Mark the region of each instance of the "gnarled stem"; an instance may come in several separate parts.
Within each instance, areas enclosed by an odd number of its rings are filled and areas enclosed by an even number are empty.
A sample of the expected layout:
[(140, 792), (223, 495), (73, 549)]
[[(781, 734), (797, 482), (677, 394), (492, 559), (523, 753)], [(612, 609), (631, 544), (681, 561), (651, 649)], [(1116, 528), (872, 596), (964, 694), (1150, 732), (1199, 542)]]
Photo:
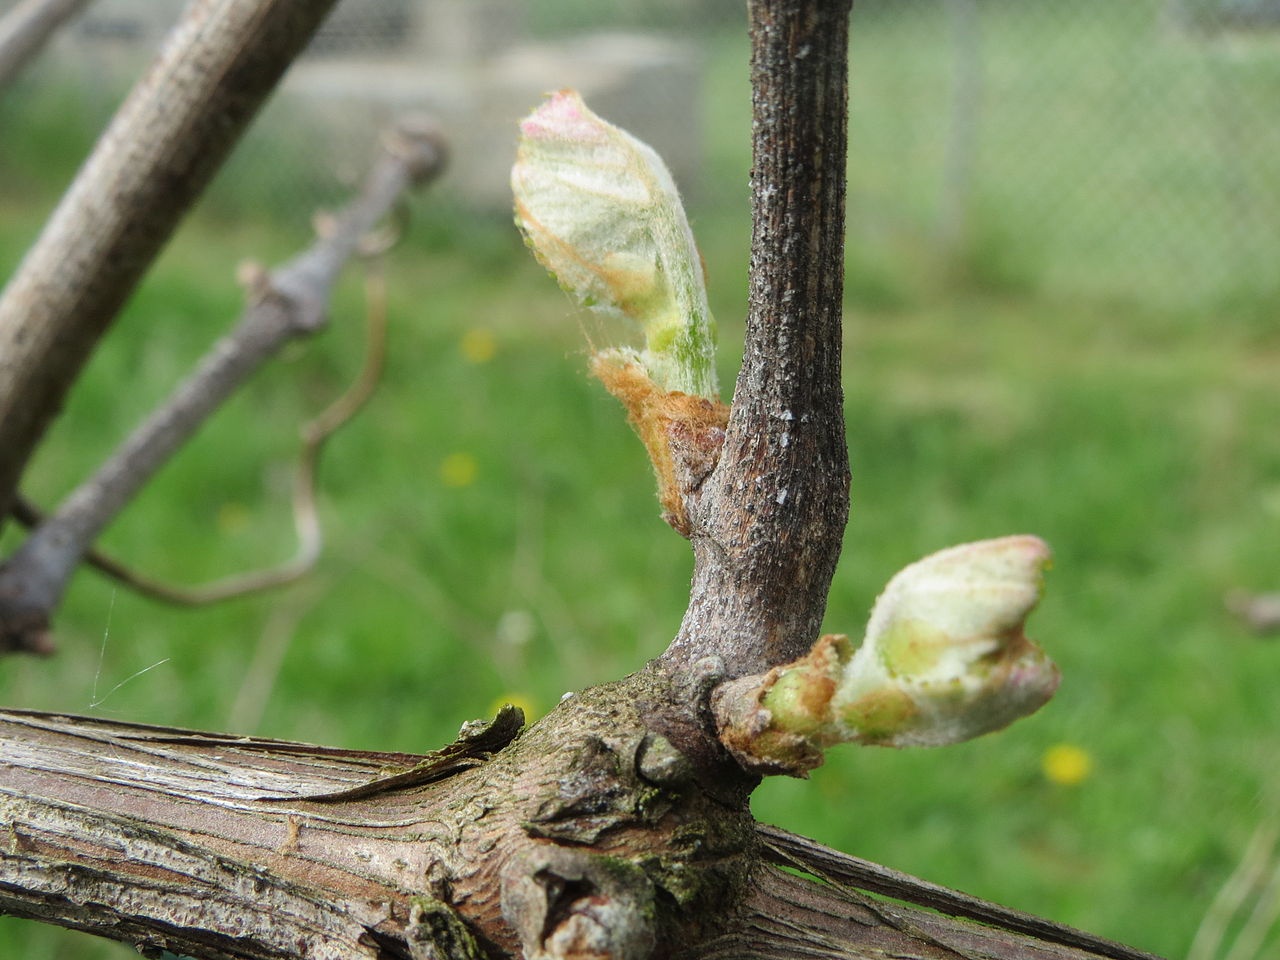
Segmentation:
[[(405, 958), (422, 935), (413, 920), (427, 908), (454, 921), (489, 957), (760, 958), (908, 956), (944, 960), (980, 956), (995, 960), (1154, 960), (1147, 954), (945, 890), (752, 822), (744, 809), (731, 810), (704, 794), (695, 771), (642, 726), (640, 704), (665, 694), (660, 681), (639, 675), (574, 696), (538, 726), (518, 736), (514, 710), (488, 724), (468, 725), (457, 742), (428, 756), (356, 751), (19, 711), (0, 711), (0, 910), (131, 942), (213, 960)], [(861, 889), (982, 922), (986, 926), (868, 897)], [(587, 937), (609, 946), (609, 954), (573, 952)]]

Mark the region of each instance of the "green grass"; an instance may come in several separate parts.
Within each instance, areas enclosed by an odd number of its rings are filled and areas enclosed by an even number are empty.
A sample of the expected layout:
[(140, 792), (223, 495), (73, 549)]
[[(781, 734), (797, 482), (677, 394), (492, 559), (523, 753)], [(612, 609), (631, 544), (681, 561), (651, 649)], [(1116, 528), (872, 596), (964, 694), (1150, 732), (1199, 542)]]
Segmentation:
[[(761, 816), (803, 824), (833, 844), (970, 891), (1178, 956), (1253, 825), (1273, 810), (1279, 786), (1271, 760), (1279, 711), (1271, 694), (1277, 649), (1247, 637), (1221, 613), (1221, 595), (1234, 584), (1264, 587), (1274, 577), (1280, 449), (1273, 427), (1280, 413), (1275, 374), (1280, 338), (1224, 340), (1213, 325), (1143, 328), (1156, 318), (1121, 318), (1096, 308), (1005, 302), (969, 304), (856, 325), (848, 371), (855, 511), (828, 616), (828, 629), (858, 631), (874, 592), (895, 568), (943, 544), (1012, 532), (1039, 532), (1056, 548), (1047, 601), (1031, 625), (1064, 669), (1063, 689), (1041, 715), (997, 736), (936, 753), (843, 752), (809, 783), (769, 782), (756, 801)], [(1037, 766), (1046, 749), (1062, 741), (1092, 753), (1096, 772), (1077, 788), (1048, 783)]]
[[(1071, 62), (1088, 39), (1064, 33), (1055, 5), (1040, 5), (1036, 67), (1014, 58), (1012, 30), (994, 18), (986, 41), (996, 49), (988, 83), (1040, 100), (990, 95), (976, 223), (959, 270), (940, 271), (929, 228), (937, 200), (939, 153), (910, 110), (939, 111), (946, 21), (919, 3), (892, 17), (872, 3), (855, 39), (845, 380), (855, 502), (826, 627), (858, 636), (875, 593), (904, 564), (950, 543), (1017, 532), (1042, 534), (1056, 550), (1047, 598), (1030, 627), (1063, 667), (1063, 689), (1045, 711), (1001, 734), (942, 751), (836, 750), (810, 781), (769, 781), (755, 796), (756, 814), (861, 856), (1178, 958), (1257, 822), (1277, 814), (1280, 647), (1249, 637), (1221, 611), (1225, 590), (1280, 588), (1280, 337), (1266, 272), (1237, 264), (1208, 214), (1201, 233), (1170, 226), (1158, 211), (1225, 175), (1222, 157), (1188, 157), (1167, 126), (1205, 115), (1189, 114), (1130, 137), (1133, 104), (1109, 102), (1096, 74)], [(59, 657), (0, 660), (0, 704), (393, 750), (428, 750), (508, 696), (544, 712), (567, 690), (623, 674), (660, 651), (678, 626), (691, 567), (686, 546), (659, 521), (648, 467), (615, 402), (586, 378), (579, 315), (528, 256), (505, 221), (475, 220), (430, 197), (418, 205), (418, 231), (390, 262), (393, 331), (388, 372), (373, 406), (331, 442), (322, 473), (327, 552), (312, 578), (280, 593), (193, 612), (151, 605), (85, 571), (74, 582), (58, 621)], [(358, 363), (360, 292), (355, 276), (338, 292), (332, 329), (280, 358), (212, 422), (108, 532), (104, 545), (150, 571), (191, 582), (283, 558), (291, 551), (286, 491), (298, 424), (340, 390)], [(55, 503), (173, 383), (241, 309), (232, 273), (243, 257), (277, 262), (302, 242), (302, 221), (245, 219), (246, 201), (229, 189), (180, 234), (87, 371), (24, 485), (37, 501)], [(722, 382), (731, 384), (745, 306), (747, 93), (740, 40), (710, 45), (706, 176), (692, 217), (705, 253), (723, 346)], [(49, 107), (0, 115), (0, 122), (39, 135), (0, 139), (0, 273), (7, 273), (32, 237), (85, 137), (45, 119)], [(132, 952), (32, 925), (0, 921), (0, 957), (123, 958)], [(1140, 193), (1132, 226), (1091, 246), (1090, 226), (1121, 194), (1126, 177), (1148, 182), (1160, 168), (1160, 189)], [(1088, 751), (1094, 771), (1073, 788), (1051, 782), (1040, 769), (1046, 750), (1063, 742)], [(1120, 52), (1139, 42), (1135, 28), (1096, 2), (1083, 22)], [(1171, 41), (1139, 64), (1157, 86), (1203, 55)], [(1181, 245), (1195, 262), (1231, 264), (1239, 283), (1188, 276), (1184, 260), (1150, 253)], [(1059, 229), (1042, 229), (1048, 193), (1080, 210)], [(495, 337), (492, 360), (469, 362), (461, 341), (478, 330)], [(450, 487), (441, 466), (458, 453), (475, 461), (472, 482)], [(1011, 144), (1017, 129), (1036, 147), (1025, 164)], [(1249, 60), (1262, 92), (1272, 67)], [(245, 185), (248, 197), (269, 195), (271, 182)]]
[[(1244, 293), (1242, 306), (1275, 301), (1280, 254), (1280, 128), (1272, 121), (1280, 98), (1280, 37), (1276, 33), (1206, 39), (1176, 34), (1161, 17), (1168, 4), (1146, 0), (1085, 0), (1074, 4), (983, 3), (977, 32), (982, 61), (973, 126), (967, 221), (949, 267), (982, 283), (1037, 286), (1055, 294), (1136, 298), (1170, 308), (1219, 305)], [(952, 76), (958, 56), (947, 4), (866, 0), (855, 13), (851, 58), (851, 227), (858, 260), (876, 268), (888, 288), (908, 286), (938, 252), (937, 222), (945, 196), (945, 173), (952, 123)]]

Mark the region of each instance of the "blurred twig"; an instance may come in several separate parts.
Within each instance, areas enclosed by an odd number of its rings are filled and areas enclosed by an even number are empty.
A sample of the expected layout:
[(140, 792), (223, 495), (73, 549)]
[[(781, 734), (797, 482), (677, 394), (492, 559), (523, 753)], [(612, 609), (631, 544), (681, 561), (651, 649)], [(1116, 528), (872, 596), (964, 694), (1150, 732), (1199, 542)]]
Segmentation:
[(1229, 612), (1234, 614), (1256, 633), (1263, 634), (1280, 631), (1280, 593), (1252, 594), (1242, 591), (1232, 591), (1225, 599), (1225, 604)]
[(1280, 833), (1275, 820), (1268, 820), (1259, 825), (1250, 839), (1235, 869), (1220, 889), (1203, 918), (1187, 956), (1187, 960), (1212, 960), (1223, 955), (1230, 928), (1252, 896), (1253, 905), (1224, 960), (1256, 960), (1280, 912), (1280, 859), (1275, 855)]
[[(268, 590), (299, 580), (313, 568), (323, 548), (323, 534), (316, 503), (317, 476), (322, 451), (327, 440), (362, 409), (374, 392), (386, 360), (386, 298), (385, 279), (379, 261), (369, 260), (366, 265), (366, 356), (356, 380), (337, 400), (301, 428), (302, 447), (294, 477), (292, 508), (298, 545), (292, 558), (279, 566), (238, 574), (198, 586), (172, 584), (137, 571), (100, 550), (90, 549), (84, 556), (85, 563), (128, 588), (152, 599), (180, 606), (201, 606)], [(39, 525), (44, 519), (40, 511), (23, 498), (14, 512), (15, 519), (29, 527)]]
[[(188, 3), (155, 62), (133, 88), (0, 295), (0, 529), (4, 524), (22, 474), (88, 359), (157, 255), (291, 62), (306, 44), (335, 0), (222, 0)], [(49, 598), (33, 595), (29, 602), (0, 593), (0, 649), (35, 649), (48, 641), (39, 608)], [(233, 367), (234, 357), (210, 358)]]
[(38, 54), (63, 25), (83, 10), (91, 0), (26, 0), (19, 3), (0, 18), (0, 93)]
[[(369, 246), (369, 234), (397, 203), (405, 190), (437, 175), (444, 165), (444, 146), (432, 126), (418, 122), (403, 122), (388, 136), (360, 195), (344, 208), (309, 249), (270, 273), (261, 270), (251, 279), (251, 303), (234, 330), (216, 343), (184, 383), (123, 442), (107, 461), (44, 519), (0, 570), (0, 649), (49, 652), (48, 623), (72, 574), (103, 529), (183, 443), (187, 441), (219, 406), (289, 340), (314, 332), (324, 325), (330, 291), (347, 259)], [(285, 567), (202, 587), (198, 603), (295, 580), (319, 548), (319, 530), (314, 514), (313, 476), (322, 442), (364, 402), (381, 366), (380, 333), (357, 385), (305, 429), (303, 461), (295, 488), (295, 518), (300, 540), (298, 555)], [(384, 320), (380, 278), (375, 272), (370, 279), (370, 320), (375, 331)], [(145, 591), (175, 602), (188, 602), (150, 580)], [(144, 580), (112, 564), (109, 572), (142, 589)]]

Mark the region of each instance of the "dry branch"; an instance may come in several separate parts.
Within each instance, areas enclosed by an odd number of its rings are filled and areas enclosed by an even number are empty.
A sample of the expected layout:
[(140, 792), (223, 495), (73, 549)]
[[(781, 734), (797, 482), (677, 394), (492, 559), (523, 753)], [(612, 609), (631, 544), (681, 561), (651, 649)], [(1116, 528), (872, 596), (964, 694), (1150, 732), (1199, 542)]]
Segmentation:
[(192, 202), (212, 176), (297, 53), (303, 48), (335, 0), (196, 0), (187, 9), (158, 60), (130, 94), (40, 236), (0, 296), (0, 525), (7, 514), (21, 473), (90, 353)]
[[(330, 292), (340, 272), (362, 241), (409, 188), (435, 175), (443, 166), (443, 146), (433, 128), (421, 122), (404, 122), (389, 135), (360, 195), (350, 203), (307, 251), (253, 283), (250, 304), (234, 329), (214, 345), (187, 380), (123, 442), (97, 472), (73, 491), (0, 568), (0, 649), (47, 653), (52, 647), (47, 628), (68, 582), (95, 539), (151, 477), (246, 380), (291, 339), (313, 333), (324, 324)], [(301, 474), (306, 493), (321, 441), (331, 431), (319, 424)], [(300, 563), (306, 565), (319, 536), (312, 520), (306, 528)], [(215, 587), (212, 596), (243, 589), (246, 581), (238, 579), (233, 584)], [(268, 578), (272, 583), (289, 580), (294, 566)]]
[(830, 848), (798, 835), (762, 824), (758, 830), (764, 845), (766, 858), (777, 865), (801, 870), (834, 886), (844, 886), (928, 908), (948, 917), (968, 919), (991, 928), (1032, 938), (1044, 944), (1055, 944), (1081, 951), (1087, 955), (1118, 960), (1155, 960), (1151, 955), (1082, 931), (980, 899)]
[[(197, 586), (179, 585), (143, 574), (101, 550), (92, 547), (83, 553), (83, 563), (132, 591), (157, 601), (180, 606), (201, 606), (276, 588), (298, 580), (313, 569), (323, 548), (323, 534), (315, 498), (321, 454), (329, 438), (358, 413), (373, 395), (385, 361), (386, 339), (386, 280), (379, 266), (366, 262), (366, 358), (355, 382), (337, 400), (301, 428), (302, 448), (294, 475), (293, 492), (294, 529), (298, 542), (293, 558), (275, 567), (241, 573)], [(26, 498), (19, 495), (11, 512), (15, 520), (28, 529), (36, 529), (46, 522), (47, 516)]]
[(0, 18), (0, 96), (10, 83), (39, 53), (60, 27), (83, 10), (91, 0), (24, 0)]
[[(144, 945), (206, 958), (403, 957), (414, 892), (427, 890), (458, 847), (486, 849), (499, 832), (476, 817), (485, 797), (518, 788), (515, 813), (528, 817), (566, 789), (565, 745), (516, 771), (495, 752), (517, 732), (512, 714), (431, 757), (346, 750), (8, 710), (0, 717), (0, 910)], [(865, 890), (947, 909), (956, 902), (937, 902), (938, 888), (880, 869), (774, 828), (759, 827), (756, 842), (769, 861), (810, 874), (807, 880), (760, 861), (751, 867), (749, 893), (704, 940), (682, 943), (665, 955), (675, 958), (857, 958), (905, 956), (942, 960), (981, 957), (991, 960), (1154, 960), (1148, 955), (1041, 920), (1021, 932), (991, 926), (874, 898)], [(502, 920), (459, 896), (471, 883), (496, 882), (483, 864), (474, 863), (471, 876), (450, 881), (479, 939), (501, 956)], [(594, 711), (568, 709), (561, 731), (583, 732)], [(608, 833), (601, 845), (618, 847), (625, 841)], [(476, 888), (475, 902), (496, 895)], [(641, 765), (640, 753), (623, 762)]]
[[(359, 752), (112, 723), (107, 721), (12, 712), (0, 722), (0, 753), (5, 759), (0, 795), (0, 911), (49, 921), (140, 945), (201, 957), (273, 958), (303, 956), (333, 959), (380, 955), (368, 939), (379, 926), (407, 916), (406, 890), (426, 871), (417, 840), (428, 826), (419, 810), (420, 796), (410, 792), (375, 810), (365, 804), (327, 805), (283, 798), (330, 794), (375, 779), (386, 770), (410, 767), (425, 758), (400, 754)], [(497, 737), (472, 744), (473, 754), (455, 759), (452, 773), (480, 760), (513, 731), (508, 727)]]

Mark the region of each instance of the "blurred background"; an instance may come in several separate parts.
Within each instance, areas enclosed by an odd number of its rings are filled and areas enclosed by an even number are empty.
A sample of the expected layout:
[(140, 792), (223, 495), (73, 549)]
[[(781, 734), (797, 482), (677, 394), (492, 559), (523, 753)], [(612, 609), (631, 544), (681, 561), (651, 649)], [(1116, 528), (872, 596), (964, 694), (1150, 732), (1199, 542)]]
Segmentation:
[[(1062, 691), (1041, 713), (997, 735), (941, 751), (836, 750), (810, 781), (768, 782), (755, 797), (756, 815), (861, 856), (1174, 958), (1248, 960), (1277, 955), (1280, 876), (1272, 847), (1280, 793), (1280, 647), (1229, 615), (1225, 596), (1280, 591), (1280, 3), (1275, 0), (857, 0), (852, 29), (845, 386), (854, 482), (852, 515), (826, 628), (858, 636), (875, 594), (902, 565), (949, 544), (1024, 531), (1046, 537), (1057, 558), (1031, 632), (1063, 667)], [(744, 10), (730, 0), (345, 0), (133, 300), (77, 388), (24, 484), (33, 501), (54, 506), (234, 320), (243, 304), (235, 267), (246, 258), (276, 264), (309, 242), (312, 213), (342, 202), (376, 148), (379, 129), (407, 110), (437, 116), (454, 149), (452, 170), (412, 203), (408, 236), (386, 259), (391, 321), (389, 365), (373, 405), (331, 442), (321, 474), (326, 555), (312, 576), (281, 592), (188, 612), (146, 602), (89, 571), (77, 576), (57, 623), (57, 657), (0, 661), (2, 704), (388, 750), (425, 751), (449, 741), (460, 723), (514, 701), (537, 717), (569, 690), (622, 675), (661, 651), (679, 625), (691, 567), (686, 544), (660, 522), (648, 464), (615, 402), (587, 377), (584, 330), (597, 345), (633, 336), (583, 316), (529, 257), (511, 224), (507, 183), (517, 120), (551, 90), (574, 85), (594, 108), (660, 149), (681, 187), (708, 267), (727, 395), (740, 356), (748, 244), (749, 92)], [(339, 394), (359, 366), (364, 306), (359, 266), (335, 297), (330, 330), (288, 351), (224, 409), (109, 531), (102, 545), (149, 573), (189, 584), (285, 559), (293, 550), (288, 498), (299, 424)], [(97, 0), (0, 99), (0, 274), (10, 274), (104, 124), (182, 9), (178, 0)], [(124, 958), (130, 949), (12, 920), (0, 920), (0, 958)], [(1251, 843), (1257, 867), (1236, 904), (1217, 898)], [(19, 542), (10, 525), (0, 555)]]

